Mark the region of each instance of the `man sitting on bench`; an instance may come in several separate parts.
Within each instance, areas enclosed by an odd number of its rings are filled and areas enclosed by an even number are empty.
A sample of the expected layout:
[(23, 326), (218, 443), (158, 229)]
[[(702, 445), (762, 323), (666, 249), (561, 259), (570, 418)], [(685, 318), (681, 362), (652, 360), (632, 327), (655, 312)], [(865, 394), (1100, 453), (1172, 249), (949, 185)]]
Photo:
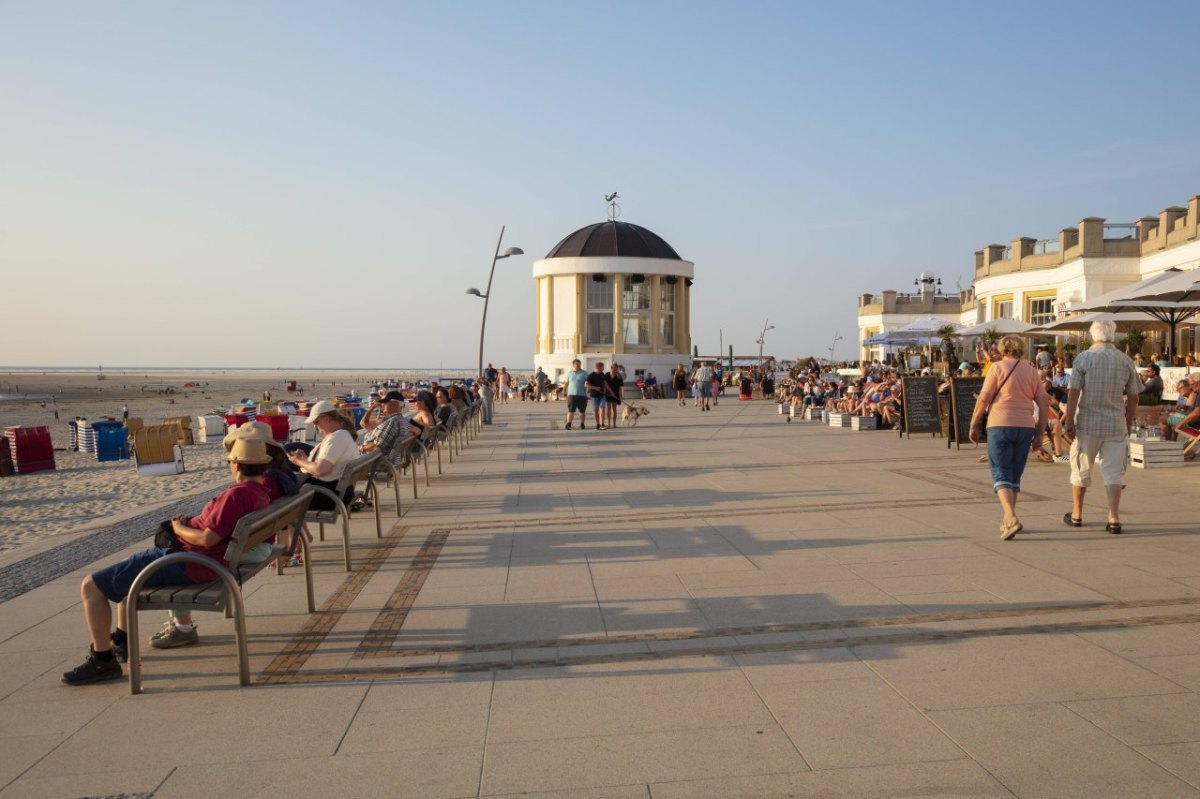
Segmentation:
[[(80, 593), (91, 643), (87, 657), (81, 665), (63, 674), (62, 682), (69, 685), (84, 685), (122, 678), (120, 661), (127, 660), (127, 645), (125, 599), (137, 575), (150, 563), (171, 553), (173, 549), (154, 547), (134, 555), (122, 562), (93, 573), (83, 580)], [(240, 518), (269, 505), (270, 497), (262, 485), (262, 476), (271, 460), (264, 441), (247, 439), (234, 442), (227, 457), (234, 483), (205, 506), (200, 515), (191, 518), (177, 517), (171, 521), (171, 527), (183, 550), (209, 556), (223, 563), (226, 546)], [(178, 563), (159, 570), (146, 583), (146, 587), (208, 583), (218, 578), (211, 570), (197, 564)], [(110, 602), (117, 603), (117, 627), (111, 634), (112, 613)]]

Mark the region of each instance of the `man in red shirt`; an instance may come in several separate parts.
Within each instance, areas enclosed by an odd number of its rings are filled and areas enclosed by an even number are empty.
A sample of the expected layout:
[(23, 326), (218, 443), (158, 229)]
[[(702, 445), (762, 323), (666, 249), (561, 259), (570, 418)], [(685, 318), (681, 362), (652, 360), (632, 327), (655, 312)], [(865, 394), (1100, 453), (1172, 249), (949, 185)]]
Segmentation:
[[(81, 584), (81, 598), (91, 641), (88, 655), (83, 664), (63, 674), (62, 681), (69, 685), (84, 685), (122, 678), (120, 662), (127, 659), (127, 646), (125, 598), (137, 575), (150, 563), (171, 553), (171, 549), (155, 547), (87, 576)], [(184, 550), (208, 556), (227, 566), (224, 556), (227, 544), (239, 519), (249, 513), (266, 507), (271, 499), (262, 484), (262, 476), (271, 460), (263, 441), (247, 439), (234, 442), (227, 458), (234, 481), (232, 485), (206, 505), (199, 515), (191, 518), (181, 517), (172, 520), (171, 525)], [(196, 564), (176, 563), (157, 571), (147, 583), (147, 587), (211, 582), (218, 578), (210, 569)], [(111, 634), (112, 614), (110, 602), (117, 603), (117, 626)]]

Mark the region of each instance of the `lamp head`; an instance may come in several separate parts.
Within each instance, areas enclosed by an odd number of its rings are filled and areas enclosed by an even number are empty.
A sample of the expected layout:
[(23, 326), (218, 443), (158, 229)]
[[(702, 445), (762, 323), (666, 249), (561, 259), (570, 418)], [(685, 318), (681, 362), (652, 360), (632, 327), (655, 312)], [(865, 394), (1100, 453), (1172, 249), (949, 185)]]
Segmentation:
[(496, 257), (501, 258), (506, 258), (511, 256), (522, 255), (525, 253), (521, 248), (517, 247), (510, 247)]
[(486, 295), (481, 292), (476, 288), (471, 287), (467, 289), (465, 293), (469, 295), (480, 297), (486, 297)]

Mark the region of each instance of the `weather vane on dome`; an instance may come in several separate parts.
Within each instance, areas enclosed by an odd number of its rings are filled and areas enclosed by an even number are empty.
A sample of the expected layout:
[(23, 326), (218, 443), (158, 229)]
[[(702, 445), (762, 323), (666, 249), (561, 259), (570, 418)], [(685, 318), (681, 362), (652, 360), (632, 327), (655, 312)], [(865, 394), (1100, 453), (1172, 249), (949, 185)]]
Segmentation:
[(620, 205), (614, 201), (620, 197), (618, 193), (614, 191), (614, 192), (605, 196), (605, 200), (608, 204), (607, 217), (609, 221), (615, 221), (620, 215)]

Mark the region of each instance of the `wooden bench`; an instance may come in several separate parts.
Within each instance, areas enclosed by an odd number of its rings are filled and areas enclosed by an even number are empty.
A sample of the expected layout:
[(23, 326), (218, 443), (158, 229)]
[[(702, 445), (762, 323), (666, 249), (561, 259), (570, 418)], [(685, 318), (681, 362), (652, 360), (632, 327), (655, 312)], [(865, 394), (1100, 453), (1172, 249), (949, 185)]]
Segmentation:
[(351, 513), (341, 498), (362, 481), (366, 480), (368, 484), (368, 491), (373, 499), (373, 507), (377, 531), (377, 538), (382, 538), (382, 528), (378, 498), (374, 480), (375, 469), (383, 453), (373, 451), (358, 458), (346, 466), (333, 491), (319, 486), (305, 486), (314, 492), (331, 498), (335, 504), (334, 509), (312, 510), (307, 517), (319, 523), (319, 539), (324, 542), (324, 524), (341, 521), (343, 536), (344, 561), (346, 571), (350, 571), (352, 567), (349, 521)]
[[(261, 561), (243, 562), (244, 555), (258, 544), (270, 541), (291, 524), (298, 532), (313, 495), (312, 490), (302, 490), (299, 494), (276, 501), (267, 507), (244, 516), (237, 522), (226, 551), (227, 568), (211, 557), (191, 552), (175, 552), (150, 563), (136, 577), (127, 596), (128, 667), (131, 694), (142, 693), (138, 614), (139, 610), (186, 609), (190, 611), (224, 612), (234, 619), (241, 686), (250, 682), (244, 608), (241, 586), (284, 553), (281, 545), (273, 543), (270, 556)], [(179, 562), (200, 564), (218, 574), (218, 580), (209, 583), (172, 586), (145, 587), (145, 583), (152, 575), (166, 566)], [(306, 588), (309, 614), (315, 611), (313, 584), (305, 536), (301, 533), (293, 535), (293, 541), (299, 541), (304, 550)]]

